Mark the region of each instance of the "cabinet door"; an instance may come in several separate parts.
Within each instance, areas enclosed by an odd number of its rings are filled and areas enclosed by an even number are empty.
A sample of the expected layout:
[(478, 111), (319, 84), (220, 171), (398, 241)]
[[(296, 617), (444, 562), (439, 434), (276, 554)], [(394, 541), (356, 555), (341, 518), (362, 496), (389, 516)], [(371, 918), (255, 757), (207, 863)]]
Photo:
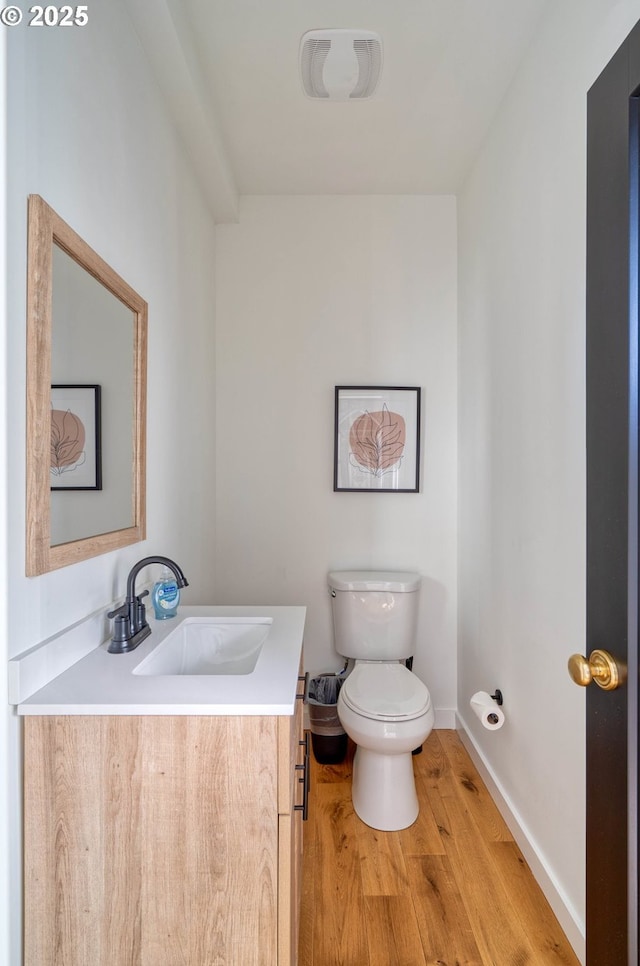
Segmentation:
[(275, 759), (279, 724), (274, 717), (161, 716), (123, 717), (26, 717), (25, 733), (25, 966), (156, 966), (160, 964), (272, 966), (277, 962), (278, 936), (279, 834)]

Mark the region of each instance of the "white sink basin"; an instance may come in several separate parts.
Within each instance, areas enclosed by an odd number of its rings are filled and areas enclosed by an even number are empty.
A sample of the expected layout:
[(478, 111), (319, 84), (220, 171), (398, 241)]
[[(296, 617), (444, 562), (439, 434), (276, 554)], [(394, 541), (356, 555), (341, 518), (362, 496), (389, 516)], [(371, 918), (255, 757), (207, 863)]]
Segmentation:
[(254, 671), (264, 643), (269, 633), (272, 622), (270, 617), (207, 617), (187, 617), (133, 670), (132, 674), (158, 676), (191, 675), (246, 675)]

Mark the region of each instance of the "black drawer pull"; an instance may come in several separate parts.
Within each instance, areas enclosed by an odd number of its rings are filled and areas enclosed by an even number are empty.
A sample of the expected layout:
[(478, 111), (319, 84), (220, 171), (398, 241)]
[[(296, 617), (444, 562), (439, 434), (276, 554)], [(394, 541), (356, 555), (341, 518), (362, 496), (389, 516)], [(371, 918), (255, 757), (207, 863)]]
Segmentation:
[(304, 763), (295, 765), (295, 771), (303, 771), (303, 776), (297, 780), (303, 785), (303, 800), (301, 805), (294, 805), (294, 811), (302, 811), (303, 822), (308, 820), (308, 811), (310, 788), (310, 772), (309, 741), (309, 733), (307, 732), (304, 740), (298, 743), (305, 746)]
[(298, 682), (304, 682), (304, 687), (302, 693), (296, 693), (296, 699), (303, 700), (303, 702), (306, 698), (308, 687), (309, 671), (303, 675), (299, 675), (297, 679)]

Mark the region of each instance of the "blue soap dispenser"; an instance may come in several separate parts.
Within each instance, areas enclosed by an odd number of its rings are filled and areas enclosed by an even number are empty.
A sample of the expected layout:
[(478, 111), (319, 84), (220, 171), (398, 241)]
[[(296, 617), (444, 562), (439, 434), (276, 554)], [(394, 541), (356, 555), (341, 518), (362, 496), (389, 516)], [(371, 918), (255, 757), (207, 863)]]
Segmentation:
[(180, 591), (175, 576), (170, 572), (168, 568), (165, 568), (160, 578), (155, 584), (152, 593), (152, 601), (156, 619), (161, 620), (172, 618), (176, 616), (178, 607), (180, 600)]

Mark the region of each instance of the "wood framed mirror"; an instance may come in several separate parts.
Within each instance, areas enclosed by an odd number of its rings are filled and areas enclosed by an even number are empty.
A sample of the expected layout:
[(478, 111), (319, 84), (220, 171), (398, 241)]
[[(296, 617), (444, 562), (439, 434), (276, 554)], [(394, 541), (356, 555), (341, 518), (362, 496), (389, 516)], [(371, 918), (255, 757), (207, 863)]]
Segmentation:
[(26, 517), (26, 574), (33, 577), (145, 539), (146, 530), (146, 390), (147, 304), (39, 195), (30, 195), (28, 209)]

